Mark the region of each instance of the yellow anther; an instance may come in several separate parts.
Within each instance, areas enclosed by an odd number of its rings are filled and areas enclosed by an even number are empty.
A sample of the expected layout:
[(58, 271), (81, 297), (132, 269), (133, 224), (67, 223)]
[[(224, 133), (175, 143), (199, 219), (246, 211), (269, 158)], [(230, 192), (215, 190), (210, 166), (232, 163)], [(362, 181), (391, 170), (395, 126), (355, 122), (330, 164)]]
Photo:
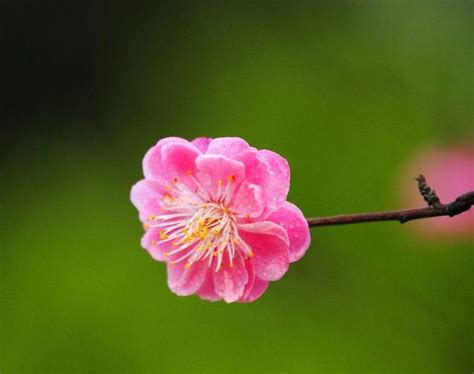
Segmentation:
[(170, 202), (174, 201), (173, 200), (172, 196), (167, 192), (166, 191), (163, 195), (163, 198)]
[(156, 240), (152, 240), (151, 243), (154, 247), (157, 243), (157, 241)]
[(249, 257), (253, 257), (254, 255), (254, 254), (251, 250), (248, 255)]
[(176, 263), (176, 261), (170, 261), (169, 264), (171, 265), (175, 265)]
[(168, 251), (167, 253), (166, 251), (164, 254), (165, 257), (168, 257), (169, 255)]
[(173, 248), (174, 247), (178, 246), (178, 243), (174, 241), (172, 243)]
[(220, 188), (222, 185), (222, 180), (218, 180), (217, 183)]
[(187, 269), (189, 269), (191, 265), (189, 262), (187, 262), (184, 267)]
[(161, 240), (164, 240), (168, 238), (169, 236), (165, 231), (164, 229), (161, 229), (159, 235)]
[(156, 215), (152, 215), (148, 217), (148, 221), (152, 221), (156, 219)]
[(215, 250), (212, 254), (212, 256), (218, 256), (218, 252), (216, 251)]
[(233, 182), (235, 181), (235, 177), (234, 175), (231, 175), (227, 176), (227, 181), (229, 182)]
[(144, 229), (146, 229), (150, 228), (150, 225), (148, 223), (144, 223), (143, 225)]
[(193, 173), (189, 168), (186, 173), (187, 173), (188, 176), (192, 176), (193, 174)]

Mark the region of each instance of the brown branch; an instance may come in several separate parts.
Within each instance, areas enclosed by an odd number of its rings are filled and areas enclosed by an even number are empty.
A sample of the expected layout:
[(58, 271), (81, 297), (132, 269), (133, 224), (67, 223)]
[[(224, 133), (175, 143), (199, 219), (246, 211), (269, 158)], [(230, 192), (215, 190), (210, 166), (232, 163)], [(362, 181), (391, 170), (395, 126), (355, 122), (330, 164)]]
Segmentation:
[(434, 191), (427, 185), (424, 177), (421, 175), (416, 179), (418, 182), (418, 187), (421, 194), (429, 206), (424, 208), (397, 210), (355, 214), (341, 215), (317, 218), (308, 218), (307, 220), (310, 227), (321, 226), (349, 224), (368, 222), (389, 221), (398, 221), (402, 223), (412, 220), (443, 216), (447, 216), (452, 217), (469, 210), (474, 204), (474, 191), (468, 192), (456, 198), (453, 202), (446, 204), (442, 204)]

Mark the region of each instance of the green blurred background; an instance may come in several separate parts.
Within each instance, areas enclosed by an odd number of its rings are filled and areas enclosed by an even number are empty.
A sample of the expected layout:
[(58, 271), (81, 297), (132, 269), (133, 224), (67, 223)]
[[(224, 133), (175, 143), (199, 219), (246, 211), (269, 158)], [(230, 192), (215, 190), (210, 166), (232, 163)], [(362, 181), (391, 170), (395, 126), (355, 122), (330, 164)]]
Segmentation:
[(473, 2), (364, 2), (255, 2), (231, 1), (166, 3), (125, 1), (113, 2), (3, 1), (1, 15), (2, 70), (1, 135), (0, 373), (105, 372), (231, 372), (471, 373), (474, 369), (473, 240), (434, 242), (412, 236), (404, 225), (386, 223), (312, 229), (312, 247), (281, 281), (272, 284), (264, 297), (251, 304), (208, 303), (195, 297), (179, 298), (167, 290), (165, 266), (152, 260), (139, 245), (142, 229), (128, 195), (131, 185), (142, 177), (141, 160), (147, 149), (163, 136), (241, 136), (257, 147), (271, 149), (287, 157), (293, 170), (289, 199), (299, 205), (308, 217), (400, 207), (396, 186), (397, 172), (421, 144), (454, 142), (473, 130)]

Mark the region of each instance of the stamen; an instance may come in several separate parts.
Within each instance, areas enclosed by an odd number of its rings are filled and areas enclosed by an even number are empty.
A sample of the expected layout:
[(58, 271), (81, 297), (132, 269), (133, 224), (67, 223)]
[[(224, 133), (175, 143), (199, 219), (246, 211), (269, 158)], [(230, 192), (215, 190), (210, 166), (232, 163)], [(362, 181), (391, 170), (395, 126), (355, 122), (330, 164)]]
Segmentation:
[(160, 238), (161, 240), (165, 240), (168, 239), (169, 236), (164, 229), (161, 229), (159, 233)]
[(188, 269), (195, 263), (204, 261), (216, 271), (220, 271), (225, 266), (234, 267), (236, 255), (246, 259), (254, 255), (251, 249), (238, 235), (237, 222), (244, 219), (244, 215), (235, 215), (229, 206), (235, 191), (235, 175), (228, 175), (225, 180), (225, 187), (221, 178), (217, 182), (217, 188), (216, 195), (211, 198), (195, 177), (192, 170), (188, 170), (186, 173), (192, 183), (185, 184), (174, 178), (167, 186), (167, 190), (159, 200), (160, 210), (156, 215), (151, 215), (143, 226), (147, 229), (154, 228), (159, 229), (159, 240), (151, 240), (153, 246), (163, 243), (170, 243), (171, 249), (163, 255), (172, 258), (169, 264), (175, 264), (185, 260), (184, 268)]

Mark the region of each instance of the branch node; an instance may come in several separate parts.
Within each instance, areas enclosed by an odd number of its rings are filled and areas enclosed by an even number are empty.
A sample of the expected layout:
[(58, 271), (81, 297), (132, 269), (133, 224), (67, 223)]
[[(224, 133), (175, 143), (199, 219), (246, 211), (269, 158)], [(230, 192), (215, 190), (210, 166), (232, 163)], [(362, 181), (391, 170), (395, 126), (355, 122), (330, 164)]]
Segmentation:
[(455, 200), (451, 203), (446, 205), (446, 210), (449, 216), (451, 217), (469, 210), (474, 203), (474, 191), (471, 191), (460, 196)]
[(426, 202), (430, 207), (434, 207), (439, 204), (440, 204), (440, 200), (435, 191), (435, 190), (431, 189), (429, 185), (426, 183), (426, 179), (423, 175), (419, 175), (419, 177), (415, 178), (417, 180), (418, 184), (418, 188), (420, 193), (423, 197)]

